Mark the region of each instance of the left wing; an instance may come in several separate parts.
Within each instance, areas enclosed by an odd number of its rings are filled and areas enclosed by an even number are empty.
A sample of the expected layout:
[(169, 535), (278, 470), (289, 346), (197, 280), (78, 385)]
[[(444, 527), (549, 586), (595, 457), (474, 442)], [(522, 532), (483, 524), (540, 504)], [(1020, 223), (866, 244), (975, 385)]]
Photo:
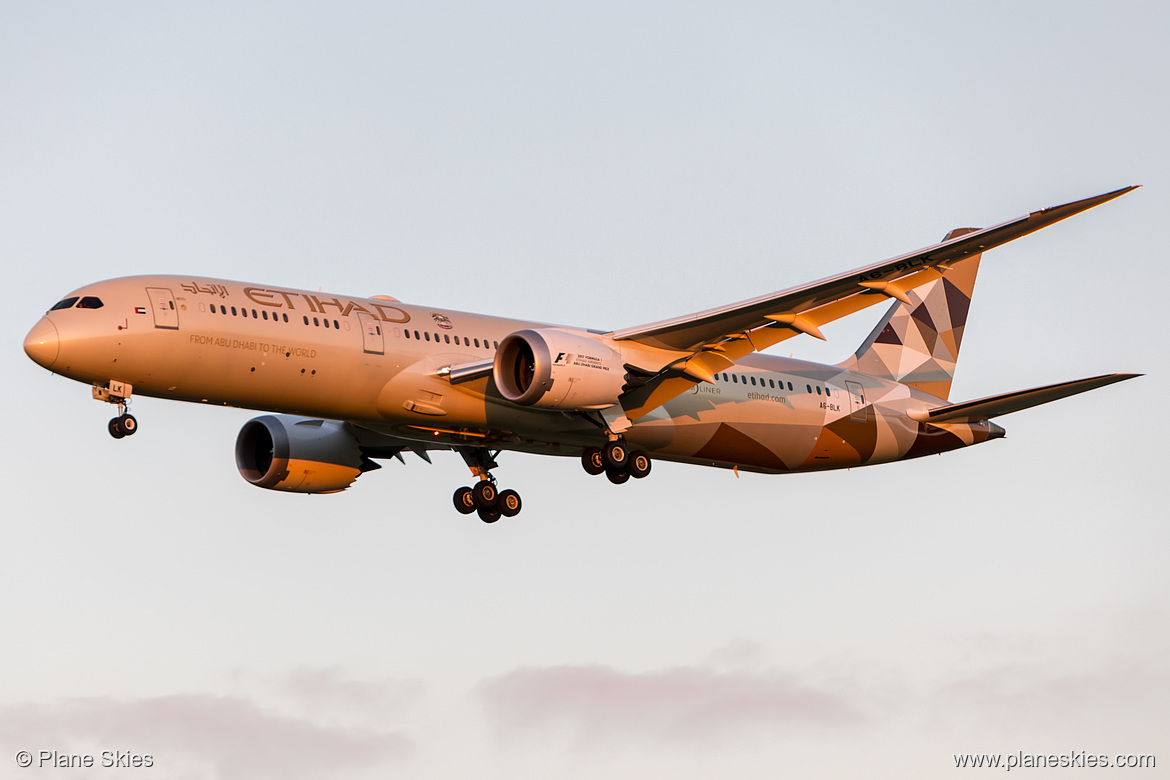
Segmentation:
[(713, 376), (752, 352), (759, 351), (801, 333), (824, 339), (818, 327), (889, 298), (906, 301), (905, 291), (940, 277), (939, 268), (977, 255), (1126, 194), (1137, 187), (1131, 186), (1093, 197), (1037, 211), (990, 228), (953, 230), (940, 244), (801, 286), (713, 309), (607, 334), (616, 341), (632, 341), (650, 347), (691, 354), (679, 358), (662, 370), (644, 375), (620, 398), (628, 419), (635, 420), (701, 381), (713, 381)]

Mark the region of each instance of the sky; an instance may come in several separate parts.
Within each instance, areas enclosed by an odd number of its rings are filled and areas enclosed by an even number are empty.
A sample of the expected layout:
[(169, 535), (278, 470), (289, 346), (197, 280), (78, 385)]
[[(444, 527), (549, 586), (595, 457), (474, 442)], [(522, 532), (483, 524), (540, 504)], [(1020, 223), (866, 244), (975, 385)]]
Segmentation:
[[(1094, 776), (1167, 776), (1170, 768), (1170, 531), (1163, 493), (1170, 429), (1158, 406), (1167, 368), (1163, 223), (1170, 206), (1168, 9), (1159, 2), (634, 3), (502, 3), (0, 3), (0, 251), (8, 303), (2, 308), (5, 490), (0, 588), (0, 775), (74, 778), (77, 770), (15, 769), (17, 750), (151, 755), (131, 776), (195, 780), (419, 778), (941, 777), (962, 753), (1155, 755), (1156, 770), (1097, 770)], [(87, 387), (38, 368), (20, 349), (25, 333), (64, 292), (100, 279), (148, 272), (216, 276), (602, 329), (635, 326), (789, 287), (931, 244), (955, 226), (981, 226), (1135, 183), (1143, 189), (985, 255), (951, 396), (955, 401), (1120, 370), (1146, 377), (1000, 419), (1008, 438), (940, 457), (829, 474), (761, 476), (659, 462), (650, 478), (617, 487), (587, 476), (576, 461), (505, 453), (496, 476), (525, 497), (524, 514), (489, 526), (451, 510), (451, 492), (471, 479), (454, 454), (389, 463), (337, 496), (286, 495), (251, 487), (234, 470), (234, 436), (256, 412), (135, 398), (140, 433), (115, 442)], [(880, 314), (870, 311), (782, 345), (783, 353), (832, 363), (849, 356)]]

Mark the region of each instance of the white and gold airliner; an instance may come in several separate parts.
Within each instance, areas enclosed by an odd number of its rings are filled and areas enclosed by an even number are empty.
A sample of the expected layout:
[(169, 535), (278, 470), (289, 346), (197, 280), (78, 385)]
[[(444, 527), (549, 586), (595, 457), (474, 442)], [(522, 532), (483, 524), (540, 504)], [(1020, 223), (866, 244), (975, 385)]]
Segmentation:
[[(580, 457), (585, 470), (618, 484), (648, 475), (653, 459), (772, 473), (846, 468), (938, 453), (1004, 436), (991, 418), (1137, 376), (1112, 374), (959, 403), (947, 401), (982, 252), (1122, 195), (1133, 187), (1040, 211), (985, 229), (956, 229), (937, 245), (792, 289), (665, 321), (609, 332), (521, 321), (409, 304), (385, 297), (362, 298), (202, 277), (138, 276), (98, 282), (68, 293), (35, 324), (23, 344), (29, 357), (51, 371), (91, 385), (94, 398), (118, 405), (108, 430), (116, 439), (135, 433), (138, 423), (126, 410), (132, 394), (269, 411), (245, 424), (236, 441), (236, 464), (246, 480), (260, 487), (306, 494), (345, 490), (378, 459), (452, 449), (463, 457), (477, 480), (454, 493), (455, 508), (489, 522), (520, 512), (519, 494), (498, 488), (492, 471), (502, 450)], [(882, 301), (892, 301), (889, 310), (853, 356), (837, 365), (824, 365), (759, 353), (797, 334), (821, 337), (820, 326)]]

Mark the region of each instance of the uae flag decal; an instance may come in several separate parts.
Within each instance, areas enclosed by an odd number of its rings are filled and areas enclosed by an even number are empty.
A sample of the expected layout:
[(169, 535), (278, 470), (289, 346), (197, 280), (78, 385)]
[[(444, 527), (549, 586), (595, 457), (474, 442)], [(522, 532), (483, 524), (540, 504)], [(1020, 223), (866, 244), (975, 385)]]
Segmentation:
[(135, 309), (136, 314), (145, 314), (148, 312), (147, 311), (146, 307), (142, 307), (140, 306)]

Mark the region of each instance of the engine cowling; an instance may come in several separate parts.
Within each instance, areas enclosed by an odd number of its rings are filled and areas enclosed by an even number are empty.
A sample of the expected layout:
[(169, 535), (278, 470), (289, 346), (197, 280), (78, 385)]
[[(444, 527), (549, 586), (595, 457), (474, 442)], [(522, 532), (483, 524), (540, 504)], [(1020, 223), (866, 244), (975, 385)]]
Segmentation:
[(503, 339), (496, 353), (493, 369), (493, 381), (503, 397), (518, 404), (550, 409), (573, 410), (599, 409), (616, 404), (626, 381), (626, 372), (621, 355), (604, 343), (586, 336), (556, 329), (530, 329), (513, 333)]
[(244, 425), (236, 439), (235, 458), (239, 472), (250, 484), (273, 490), (302, 493), (327, 493), (338, 492), (350, 486), (362, 472), (365, 460), (356, 440), (344, 423), (284, 415), (267, 415), (250, 420)]

